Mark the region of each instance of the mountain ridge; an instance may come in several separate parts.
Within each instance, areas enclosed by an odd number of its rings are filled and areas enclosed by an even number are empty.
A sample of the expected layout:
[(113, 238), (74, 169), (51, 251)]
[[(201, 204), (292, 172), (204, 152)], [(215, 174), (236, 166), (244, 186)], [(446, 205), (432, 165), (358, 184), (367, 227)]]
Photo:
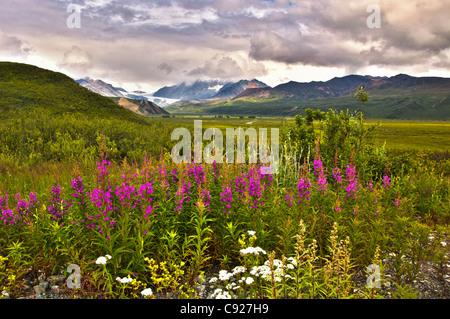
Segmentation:
[[(195, 114), (240, 114), (267, 115), (271, 113), (278, 115), (295, 115), (302, 112), (309, 105), (323, 109), (333, 107), (340, 109), (347, 107), (357, 110), (358, 102), (351, 96), (359, 86), (364, 85), (370, 96), (368, 115), (380, 118), (418, 118), (447, 119), (450, 115), (446, 108), (450, 108), (450, 78), (437, 77), (433, 76), (417, 77), (402, 73), (392, 76), (379, 76), (352, 74), (323, 81), (298, 82), (293, 80), (271, 87), (256, 79), (224, 83), (216, 80), (208, 81), (196, 81), (190, 84), (183, 82), (178, 85), (164, 87), (157, 91), (161, 96), (181, 98), (171, 100), (164, 105), (165, 110), (172, 113)], [(188, 93), (191, 88), (207, 94), (205, 95)]]
[(298, 82), (290, 81), (271, 88), (254, 88), (245, 90), (230, 100), (224, 101), (210, 101), (191, 103), (178, 103), (167, 108), (168, 112), (181, 114), (254, 115), (271, 115), (293, 116), (299, 114), (303, 114), (305, 109), (309, 107), (325, 110), (330, 109), (355, 111), (361, 108), (361, 103), (353, 98), (352, 93), (356, 92), (358, 86), (364, 85), (370, 96), (369, 102), (366, 106), (365, 114), (370, 117), (375, 118), (408, 119), (425, 119), (446, 120), (450, 119), (450, 78), (432, 77), (415, 77), (404, 74), (399, 74), (393, 77), (350, 75), (325, 81)]

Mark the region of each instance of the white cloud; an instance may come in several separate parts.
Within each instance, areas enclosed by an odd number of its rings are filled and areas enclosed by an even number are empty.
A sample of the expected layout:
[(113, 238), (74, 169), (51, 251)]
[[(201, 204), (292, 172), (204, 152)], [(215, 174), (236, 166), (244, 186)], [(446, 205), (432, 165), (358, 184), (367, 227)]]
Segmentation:
[(32, 47), (28, 45), (28, 43), (22, 40), (15, 36), (5, 34), (0, 28), (0, 53), (5, 54), (18, 55), (22, 56), (26, 56), (32, 52), (33, 48)]

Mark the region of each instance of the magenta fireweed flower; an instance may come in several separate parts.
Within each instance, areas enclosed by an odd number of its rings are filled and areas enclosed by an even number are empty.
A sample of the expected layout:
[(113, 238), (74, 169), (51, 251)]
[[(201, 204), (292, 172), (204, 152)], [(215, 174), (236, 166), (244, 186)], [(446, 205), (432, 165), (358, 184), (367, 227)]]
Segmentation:
[(71, 183), (71, 184), (75, 191), (73, 194), (73, 197), (78, 198), (80, 206), (85, 204), (84, 199), (84, 184), (82, 180), (82, 178), (81, 176), (76, 179), (73, 179)]
[(293, 196), (286, 195), (285, 200), (288, 204), (288, 208), (289, 207), (293, 206), (293, 201), (292, 203)]
[(144, 217), (145, 219), (148, 218), (149, 215), (152, 214), (153, 210), (152, 206), (150, 204), (145, 211)]
[(201, 165), (190, 165), (187, 170), (187, 176), (192, 177), (194, 177), (197, 184), (204, 183), (206, 179), (203, 166)]
[(317, 182), (318, 186), (318, 190), (321, 192), (326, 192), (327, 188), (327, 182), (323, 167), (323, 165), (321, 160), (320, 158), (315, 160), (314, 161), (314, 171), (316, 176), (317, 174), (318, 178)]
[(171, 171), (171, 179), (172, 183), (177, 183), (179, 180), (178, 172), (177, 168), (173, 169)]
[(383, 178), (383, 186), (387, 191), (391, 185), (390, 182), (390, 177), (386, 175), (384, 175)]
[[(227, 208), (231, 208), (231, 205), (233, 201), (232, 198), (232, 190), (230, 187), (222, 186), (222, 187), (224, 191), (221, 193), (220, 194), (220, 200), (226, 207)], [(226, 212), (228, 211), (226, 210), (227, 209), (223, 209), (224, 214)], [(227, 213), (230, 214), (230, 211)]]
[(249, 181), (248, 188), (249, 195), (252, 196), (259, 198), (263, 197), (262, 196), (262, 189), (259, 180), (255, 180), (252, 176)]
[(98, 183), (102, 183), (104, 180), (104, 179), (109, 173), (107, 170), (110, 165), (110, 161), (103, 159), (103, 160), (97, 163), (97, 170), (99, 171), (98, 176)]
[(239, 200), (243, 200), (245, 197), (245, 193), (247, 189), (247, 183), (249, 183), (245, 180), (244, 180), (246, 176), (243, 173), (242, 177), (236, 177), (234, 181), (234, 192), (236, 192)]
[(20, 227), (29, 223), (28, 219), (30, 211), (35, 208), (39, 202), (36, 197), (35, 193), (31, 192), (29, 196), (29, 200), (21, 199), (20, 194), (16, 194), (17, 203), (17, 207), (13, 209), (9, 209), (8, 204), (7, 196), (0, 198), (0, 220), (5, 225), (9, 224), (11, 226), (18, 225), (16, 226)]
[(60, 186), (53, 186), (51, 192), (51, 199), (52, 205), (48, 207), (48, 210), (52, 216), (53, 221), (54, 220), (61, 220), (61, 218), (62, 214), (61, 209)]
[(95, 207), (102, 207), (103, 203), (103, 199), (102, 196), (104, 191), (103, 191), (99, 189), (93, 189), (90, 194), (90, 195), (88, 194), (90, 198), (91, 203), (93, 203)]
[(346, 171), (347, 185), (346, 189), (347, 193), (347, 198), (351, 197), (356, 198), (356, 194), (358, 183), (356, 176), (356, 167), (348, 165)]
[(333, 176), (337, 183), (342, 183), (343, 179), (342, 178), (341, 173), (339, 168), (334, 168), (332, 172), (333, 172)]
[(183, 203), (186, 202), (184, 201), (189, 202), (191, 198), (190, 195), (190, 190), (192, 185), (190, 181), (187, 183), (183, 181), (182, 187), (178, 189), (175, 194), (176, 198), (175, 202), (176, 204), (175, 211), (179, 211), (178, 212), (179, 215), (180, 213), (183, 208)]
[(219, 179), (220, 175), (220, 172), (217, 165), (216, 161), (214, 160), (212, 164), (213, 170), (213, 179), (214, 181)]
[(163, 180), (164, 179), (167, 177), (167, 170), (166, 166), (161, 166), (163, 167), (158, 167), (157, 169), (159, 173)]
[(17, 222), (17, 217), (13, 210), (6, 208), (7, 209), (2, 209), (2, 213), (0, 219), (1, 220), (3, 221), (3, 225), (6, 226), (7, 224), (11, 225), (15, 225)]
[[(82, 220), (86, 228), (99, 233), (103, 234), (108, 231), (108, 226), (111, 230), (116, 222), (114, 221), (111, 215), (108, 215), (108, 213), (116, 211), (118, 207), (114, 207), (113, 202), (113, 194), (110, 181), (108, 181), (106, 190), (95, 188), (90, 193), (86, 191), (86, 195), (95, 208), (97, 208), (97, 211), (93, 210), (91, 215), (87, 216), (87, 218)], [(107, 240), (110, 237), (105, 234)]]
[(123, 185), (121, 186), (117, 186), (115, 192), (116, 197), (118, 198), (121, 203), (121, 205), (126, 205), (130, 206), (133, 204), (129, 201), (131, 201), (133, 196), (134, 196), (136, 190), (134, 186), (127, 185)]
[(0, 197), (0, 212), (3, 208), (7, 208), (8, 206), (8, 195), (3, 196), (5, 197)]
[(318, 190), (321, 191), (326, 192), (327, 188), (327, 183), (325, 175), (322, 172), (319, 176), (318, 181), (317, 179), (318, 185)]
[(153, 185), (151, 182), (147, 182), (147, 183), (140, 185), (138, 190), (137, 191), (137, 197), (141, 199), (139, 200), (144, 200), (148, 197), (147, 196), (152, 200), (152, 198), (148, 196), (154, 194)]
[(316, 173), (317, 173), (323, 170), (323, 166), (322, 162), (319, 157), (319, 159), (315, 159), (313, 163), (314, 171)]
[(256, 178), (251, 177), (248, 184), (248, 193), (251, 198), (252, 196), (253, 201), (251, 205), (251, 208), (257, 208), (260, 206), (258, 205), (263, 205), (263, 202), (258, 200), (263, 197), (262, 196), (262, 190), (261, 186), (260, 181), (255, 179)]
[(297, 186), (298, 190), (298, 193), (301, 199), (305, 198), (308, 200), (310, 200), (309, 196), (311, 192), (310, 191), (311, 183), (309, 179), (307, 178), (301, 178)]
[(62, 221), (67, 209), (71, 206), (71, 202), (61, 199), (60, 192), (60, 186), (53, 186), (51, 192), (51, 205), (47, 208), (48, 212), (52, 215), (52, 220)]
[(205, 206), (206, 208), (207, 206), (207, 210), (210, 210), (211, 198), (210, 192), (207, 190), (202, 190), (201, 193), (202, 201)]

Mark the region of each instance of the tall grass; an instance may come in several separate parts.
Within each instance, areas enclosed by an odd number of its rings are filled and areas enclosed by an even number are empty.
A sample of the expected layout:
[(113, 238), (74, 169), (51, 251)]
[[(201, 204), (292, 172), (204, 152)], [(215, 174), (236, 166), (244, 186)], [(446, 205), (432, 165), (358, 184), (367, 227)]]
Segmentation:
[[(193, 288), (197, 280), (218, 267), (235, 275), (232, 270), (239, 266), (245, 267), (237, 279), (249, 284), (228, 292), (225, 296), (285, 298), (296, 296), (316, 298), (361, 298), (370, 294), (358, 294), (353, 277), (367, 268), (375, 259), (382, 260), (390, 256), (405, 256), (393, 262), (399, 286), (410, 284), (417, 276), (417, 267), (410, 267), (428, 259), (438, 264), (441, 249), (429, 239), (431, 232), (439, 234), (448, 230), (449, 212), (449, 180), (425, 165), (417, 171), (393, 175), (387, 170), (381, 180), (361, 180), (358, 173), (360, 168), (353, 165), (324, 167), (318, 151), (313, 157), (283, 148), (279, 173), (275, 176), (262, 174), (258, 164), (174, 164), (168, 154), (158, 159), (145, 157), (137, 164), (124, 161), (118, 165), (111, 162), (103, 155), (98, 162), (81, 164), (50, 164), (27, 171), (16, 170), (3, 183), (0, 194), (0, 255), (3, 259), (0, 269), (0, 285), (17, 298), (22, 288), (19, 280), (30, 268), (34, 271), (42, 270), (48, 275), (64, 272), (69, 264), (76, 264), (81, 268), (83, 276), (81, 289), (75, 294), (82, 297), (140, 297), (138, 290), (151, 289), (161, 297), (198, 297)], [(102, 256), (108, 256), (102, 264), (94, 263)], [(297, 264), (295, 270), (281, 266)], [(129, 276), (130, 281), (114, 279)], [(267, 276), (258, 271), (268, 271)]]

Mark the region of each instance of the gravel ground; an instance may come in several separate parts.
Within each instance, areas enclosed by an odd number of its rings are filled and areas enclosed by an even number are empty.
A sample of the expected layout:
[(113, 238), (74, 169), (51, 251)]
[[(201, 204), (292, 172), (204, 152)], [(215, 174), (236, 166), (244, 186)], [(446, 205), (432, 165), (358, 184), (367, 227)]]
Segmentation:
[[(421, 299), (450, 299), (450, 252), (447, 252), (443, 269), (439, 272), (430, 262), (423, 262), (420, 266), (417, 276), (412, 282), (411, 287), (417, 294), (416, 298)], [(62, 275), (45, 276), (41, 271), (35, 272), (31, 270), (24, 276), (21, 295), (18, 299), (70, 299), (72, 290), (66, 287), (66, 278)], [(381, 293), (385, 299), (389, 299), (394, 298), (397, 289), (394, 283), (395, 275), (391, 257), (383, 260), (385, 267), (385, 272), (382, 280)], [(196, 287), (197, 293), (201, 299), (208, 299), (217, 287), (216, 284), (209, 283), (209, 278), (213, 276), (206, 276), (206, 280), (198, 283)], [(365, 290), (368, 275), (363, 270), (353, 276), (357, 289)], [(5, 299), (10, 299), (9, 295), (5, 292), (0, 292)], [(442, 245), (450, 245), (450, 239), (446, 238)], [(213, 273), (217, 274), (220, 269), (212, 269)]]
[[(45, 277), (43, 274), (37, 275), (30, 271), (25, 277), (22, 292), (22, 296), (17, 299), (69, 299), (71, 290), (66, 288), (66, 278), (62, 275), (51, 276)], [(417, 293), (417, 299), (450, 299), (450, 275), (448, 270), (450, 266), (447, 268), (447, 272), (441, 276), (437, 276), (437, 270), (429, 263), (422, 263), (418, 276), (412, 283), (412, 287)], [(389, 299), (393, 298), (397, 289), (393, 283), (394, 275), (393, 271), (389, 267), (389, 261), (384, 259), (387, 265), (381, 290), (383, 297)], [(199, 283), (196, 287), (197, 293), (201, 299), (208, 299), (216, 288), (216, 284), (210, 284), (208, 279), (202, 283)], [(355, 275), (354, 279), (358, 288), (363, 290), (366, 286), (367, 274), (360, 272)], [(5, 295), (7, 300), (9, 295)]]

